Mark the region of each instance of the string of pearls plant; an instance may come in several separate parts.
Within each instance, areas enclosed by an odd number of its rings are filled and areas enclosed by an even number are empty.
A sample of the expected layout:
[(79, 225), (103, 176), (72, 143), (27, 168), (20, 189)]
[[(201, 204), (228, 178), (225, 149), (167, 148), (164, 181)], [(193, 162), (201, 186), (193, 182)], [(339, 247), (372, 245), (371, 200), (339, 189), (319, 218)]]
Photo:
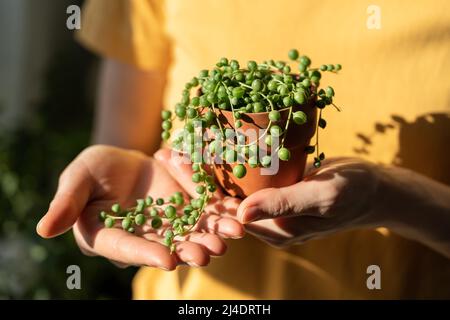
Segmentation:
[[(323, 72), (337, 73), (342, 68), (340, 64), (324, 64), (317, 67), (311, 67), (311, 58), (300, 54), (295, 48), (288, 52), (289, 59), (297, 65), (299, 71), (294, 73), (288, 62), (270, 60), (260, 63), (249, 61), (246, 68), (241, 68), (239, 61), (222, 58), (212, 70), (203, 70), (185, 85), (180, 102), (176, 104), (174, 114), (168, 110), (162, 111), (162, 139), (166, 141), (171, 137), (172, 123), (176, 120), (182, 121), (184, 130), (173, 139), (173, 147), (188, 156), (192, 163), (193, 174), (192, 181), (198, 184), (196, 190), (199, 196), (187, 202), (180, 191), (166, 199), (154, 199), (150, 196), (138, 200), (135, 206), (122, 209), (119, 204), (114, 204), (110, 210), (101, 212), (100, 216), (106, 227), (110, 228), (120, 224), (123, 229), (132, 232), (149, 221), (152, 228), (157, 229), (163, 225), (163, 220), (167, 220), (169, 225), (164, 234), (164, 243), (173, 251), (175, 247), (174, 237), (187, 234), (195, 227), (217, 187), (214, 181), (213, 170), (206, 170), (213, 164), (205, 158), (214, 156), (223, 159), (227, 164), (236, 162), (239, 154), (244, 154), (243, 159), (251, 168), (271, 166), (271, 156), (259, 157), (258, 140), (246, 145), (245, 138), (238, 130), (243, 124), (241, 119), (244, 113), (268, 112), (269, 125), (261, 136), (267, 145), (271, 147), (273, 138), (281, 139), (275, 153), (281, 161), (290, 161), (290, 150), (283, 145), (290, 124), (303, 125), (308, 121), (306, 113), (300, 109), (313, 100), (318, 110), (317, 128), (315, 144), (308, 146), (305, 151), (310, 154), (315, 153), (314, 166), (319, 168), (326, 155), (319, 151), (319, 129), (324, 129), (328, 123), (322, 116), (322, 111), (329, 104), (340, 110), (332, 101), (335, 93), (332, 87), (319, 88)], [(227, 110), (232, 112), (233, 120), (232, 128), (224, 128), (218, 117), (218, 110)], [(233, 175), (239, 179), (246, 175), (246, 167), (240, 162), (233, 167)], [(203, 139), (195, 140), (198, 126), (202, 135), (207, 131), (214, 139), (208, 143)], [(288, 108), (288, 118), (284, 126), (280, 126), (281, 110)]]

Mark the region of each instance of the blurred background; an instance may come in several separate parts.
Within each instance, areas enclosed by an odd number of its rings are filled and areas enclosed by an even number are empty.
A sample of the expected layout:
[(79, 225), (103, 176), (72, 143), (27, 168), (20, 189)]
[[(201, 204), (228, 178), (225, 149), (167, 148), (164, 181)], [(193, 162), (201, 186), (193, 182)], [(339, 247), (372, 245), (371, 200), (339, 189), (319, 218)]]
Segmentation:
[[(71, 232), (49, 241), (38, 238), (35, 230), (36, 224), (46, 211), (55, 190), (58, 176), (63, 169), (90, 141), (90, 132), (94, 100), (97, 60), (74, 41), (73, 31), (66, 29), (66, 9), (70, 4), (82, 5), (82, 1), (66, 0), (0, 0), (0, 247), (0, 299), (111, 299), (131, 298), (130, 283), (135, 269), (120, 270), (101, 258), (89, 258), (82, 255), (76, 246)], [(79, 264), (82, 274), (81, 290), (69, 290), (66, 285), (68, 265)]]

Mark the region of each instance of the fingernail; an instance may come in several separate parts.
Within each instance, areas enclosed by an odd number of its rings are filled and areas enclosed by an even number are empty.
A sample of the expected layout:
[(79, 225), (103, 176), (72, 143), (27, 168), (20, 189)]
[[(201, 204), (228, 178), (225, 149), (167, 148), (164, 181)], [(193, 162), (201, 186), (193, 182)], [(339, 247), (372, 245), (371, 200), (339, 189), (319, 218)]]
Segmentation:
[(188, 265), (192, 267), (201, 267), (199, 265), (193, 262), (187, 262)]
[(43, 216), (37, 224), (36, 227), (36, 232), (40, 235), (41, 235), (40, 232), (43, 222), (44, 218)]
[(260, 215), (260, 211), (258, 208), (254, 207), (249, 207), (245, 209), (244, 210), (240, 218), (241, 222), (244, 224), (246, 224), (254, 221), (257, 220)]
[(39, 230), (42, 224), (42, 222), (43, 218), (41, 218), (37, 224), (36, 227), (37, 230)]
[(165, 271), (170, 271), (174, 270), (174, 268), (170, 268), (165, 266), (160, 266), (161, 269)]
[(152, 156), (158, 160), (163, 161), (165, 160), (162, 154), (162, 152), (163, 151), (159, 150)]
[(225, 239), (239, 239), (243, 237), (244, 236), (239, 236), (227, 234), (228, 235), (223, 234), (219, 232), (215, 233), (222, 238)]

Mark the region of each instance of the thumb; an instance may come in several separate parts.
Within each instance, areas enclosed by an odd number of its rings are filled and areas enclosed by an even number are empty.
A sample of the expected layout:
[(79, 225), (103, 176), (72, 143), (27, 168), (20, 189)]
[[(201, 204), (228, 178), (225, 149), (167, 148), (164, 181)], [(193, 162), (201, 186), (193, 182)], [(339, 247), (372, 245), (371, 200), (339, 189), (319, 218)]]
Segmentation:
[(59, 181), (57, 191), (51, 203), (47, 212), (37, 225), (36, 231), (41, 237), (48, 238), (54, 237), (65, 232), (72, 227), (85, 207), (92, 193), (94, 185), (94, 180), (91, 175), (88, 168), (82, 162), (75, 160), (65, 170), (61, 175)]
[(312, 185), (305, 182), (300, 182), (298, 183), (287, 187), (279, 188), (269, 188), (260, 190), (247, 197), (240, 205), (237, 212), (237, 216), (240, 222), (244, 224), (259, 220), (276, 218), (281, 217), (290, 217), (300, 215), (305, 209), (313, 204), (314, 200), (312, 195), (318, 190), (313, 190)]

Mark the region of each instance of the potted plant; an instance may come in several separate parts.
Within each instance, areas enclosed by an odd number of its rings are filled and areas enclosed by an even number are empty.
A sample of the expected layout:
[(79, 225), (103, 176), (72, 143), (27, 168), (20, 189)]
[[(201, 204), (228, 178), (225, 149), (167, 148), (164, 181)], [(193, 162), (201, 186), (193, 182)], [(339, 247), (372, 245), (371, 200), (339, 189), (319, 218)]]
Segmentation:
[[(331, 105), (340, 110), (333, 102), (334, 92), (333, 87), (319, 88), (323, 71), (337, 73), (341, 68), (340, 64), (328, 64), (315, 68), (311, 67), (311, 60), (305, 55), (300, 56), (297, 50), (293, 49), (288, 52), (289, 59), (298, 66), (298, 72), (293, 72), (288, 62), (271, 60), (260, 63), (249, 61), (246, 68), (242, 68), (238, 61), (222, 58), (212, 70), (203, 70), (185, 85), (180, 102), (175, 107), (174, 112), (167, 110), (162, 111), (162, 139), (168, 141), (172, 136), (173, 156), (180, 156), (192, 164), (193, 173), (192, 180), (198, 184), (196, 191), (200, 195), (186, 204), (181, 191), (166, 199), (139, 199), (134, 207), (122, 209), (119, 204), (113, 205), (110, 211), (101, 211), (100, 216), (106, 227), (113, 227), (119, 219), (123, 228), (133, 233), (135, 225), (142, 225), (150, 219), (152, 227), (156, 229), (162, 225), (162, 219), (167, 219), (171, 226), (165, 233), (165, 243), (174, 250), (173, 239), (176, 235), (186, 234), (194, 227), (219, 184), (228, 194), (243, 198), (259, 189), (290, 185), (302, 179), (308, 154), (314, 154), (314, 166), (319, 168), (326, 155), (319, 150), (319, 128), (326, 128), (326, 122), (322, 115), (324, 107)], [(172, 122), (177, 120), (183, 123), (182, 129), (173, 130)], [(316, 135), (314, 143), (309, 142)]]

